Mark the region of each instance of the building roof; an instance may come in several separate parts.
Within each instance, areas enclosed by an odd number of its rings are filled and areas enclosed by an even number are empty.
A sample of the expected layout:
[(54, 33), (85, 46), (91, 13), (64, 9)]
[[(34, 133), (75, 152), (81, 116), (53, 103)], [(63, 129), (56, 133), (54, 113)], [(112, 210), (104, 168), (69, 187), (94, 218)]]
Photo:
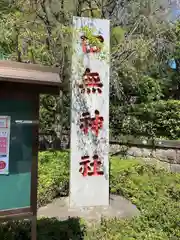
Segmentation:
[(30, 83), (35, 84), (57, 86), (57, 87), (61, 85), (61, 83), (59, 75), (59, 69), (57, 68), (47, 67), (35, 64), (22, 63), (6, 60), (2, 61), (0, 61), (0, 82), (3, 81), (13, 82), (24, 83)]

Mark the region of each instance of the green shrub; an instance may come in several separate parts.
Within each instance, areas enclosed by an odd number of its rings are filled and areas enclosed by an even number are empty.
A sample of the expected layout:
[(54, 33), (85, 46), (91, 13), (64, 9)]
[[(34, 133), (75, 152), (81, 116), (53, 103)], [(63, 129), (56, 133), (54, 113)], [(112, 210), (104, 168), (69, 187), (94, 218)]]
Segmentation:
[[(58, 239), (65, 240), (69, 239), (78, 240), (94, 240), (98, 239), (107, 240), (180, 240), (180, 174), (170, 173), (163, 169), (158, 169), (154, 166), (145, 164), (137, 160), (122, 160), (118, 158), (111, 159), (110, 174), (110, 188), (112, 193), (122, 195), (133, 202), (141, 210), (141, 216), (128, 220), (119, 220), (115, 219), (109, 220), (102, 220), (101, 225), (94, 228), (86, 228), (84, 224), (77, 219), (68, 220), (64, 222), (60, 222), (54, 219), (42, 219), (38, 220), (38, 240), (43, 240)], [(52, 200), (53, 196), (57, 194), (57, 188), (68, 185), (69, 179), (69, 160), (68, 153), (50, 152), (40, 153), (39, 170), (39, 182), (38, 197), (40, 204)], [(13, 240), (17, 240), (30, 239), (30, 229), (29, 222), (16, 222), (5, 224), (0, 226), (0, 239)]]
[[(46, 218), (42, 218), (37, 221), (37, 229), (38, 233), (37, 240), (66, 240), (70, 239), (77, 240), (83, 240), (84, 238), (85, 228), (84, 224), (82, 224), (78, 218), (69, 219), (65, 221), (58, 221), (57, 219), (53, 218), (50, 219)], [(30, 240), (31, 238), (31, 229), (30, 222), (28, 221), (16, 221), (12, 222), (11, 220), (11, 222), (0, 225), (0, 239), (5, 240)]]
[(38, 177), (39, 175), (38, 182), (38, 206), (41, 206), (49, 202), (56, 196), (59, 194), (63, 194), (66, 195), (68, 190), (69, 178), (69, 154), (66, 152), (41, 152), (40, 154), (39, 152), (39, 156)]
[(179, 190), (180, 178), (180, 174), (170, 173), (163, 169), (158, 169), (151, 165), (145, 165), (144, 163), (128, 161), (127, 167), (124, 169), (124, 164), (125, 160), (112, 159), (112, 166), (110, 186), (113, 193), (120, 193), (133, 202), (141, 211), (140, 217), (127, 221), (128, 227), (125, 229), (123, 220), (118, 223), (115, 219), (115, 224), (123, 227), (121, 232), (122, 236), (130, 237), (126, 239), (136, 239), (140, 240), (149, 239), (147, 240), (156, 239), (180, 239), (180, 194)]
[(121, 134), (137, 136), (146, 136), (152, 138), (156, 138), (163, 137), (169, 139), (180, 139), (180, 101), (176, 100), (171, 100), (165, 101), (161, 100), (159, 101), (155, 101), (145, 104), (135, 104), (128, 107), (115, 107), (111, 106), (111, 122), (110, 120), (111, 127), (112, 131), (113, 129), (113, 134)]

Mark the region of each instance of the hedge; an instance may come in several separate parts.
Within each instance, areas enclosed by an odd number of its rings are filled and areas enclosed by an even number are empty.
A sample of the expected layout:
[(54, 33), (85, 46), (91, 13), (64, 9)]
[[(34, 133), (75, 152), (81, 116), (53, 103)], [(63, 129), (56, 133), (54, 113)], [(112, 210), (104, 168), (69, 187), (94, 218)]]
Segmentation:
[[(100, 226), (96, 226), (92, 228), (87, 227), (83, 221), (78, 219), (70, 219), (66, 221), (59, 221), (56, 219), (38, 219), (38, 240), (65, 240), (69, 239), (76, 240), (95, 240), (97, 239), (112, 240), (180, 240), (180, 174), (170, 173), (163, 169), (158, 169), (152, 165), (147, 165), (137, 160), (125, 160), (117, 158), (111, 159), (110, 178), (110, 189), (112, 193), (123, 195), (134, 203), (141, 210), (141, 215), (130, 220), (119, 220), (115, 219), (107, 221), (103, 219)], [(40, 153), (39, 176), (39, 190), (38, 194), (40, 203), (44, 203), (52, 199), (54, 195), (58, 193), (57, 189), (64, 184), (66, 185), (69, 180), (68, 165), (69, 160), (68, 153)], [(19, 221), (6, 224), (1, 224), (0, 229), (0, 239), (13, 240), (19, 240), (30, 239), (30, 227), (29, 222), (25, 222)], [(43, 197), (45, 201), (42, 201)]]
[(68, 152), (56, 152), (52, 151), (54, 152), (40, 152), (39, 155), (38, 177), (38, 207), (39, 207), (51, 201), (55, 196), (60, 195), (67, 195), (68, 191), (69, 177), (69, 157)]
[(180, 139), (180, 101), (176, 100), (171, 100), (165, 101), (161, 100), (145, 104), (133, 104), (130, 106), (123, 107), (111, 106), (111, 117), (110, 122), (112, 131), (114, 135), (121, 134), (137, 136), (145, 136), (151, 138), (159, 138), (176, 139)]

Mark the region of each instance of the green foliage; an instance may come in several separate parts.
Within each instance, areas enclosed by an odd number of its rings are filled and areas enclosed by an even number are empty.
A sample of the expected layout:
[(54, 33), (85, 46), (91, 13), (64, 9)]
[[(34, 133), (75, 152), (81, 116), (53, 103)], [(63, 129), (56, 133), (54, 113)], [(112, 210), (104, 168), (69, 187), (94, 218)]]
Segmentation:
[[(176, 43), (175, 25), (171, 24), (167, 20), (167, 13), (163, 9), (160, 2), (156, 0), (132, 0), (128, 1), (123, 1), (123, 10), (119, 16), (120, 25), (116, 26), (125, 30), (124, 39), (117, 31), (115, 39), (119, 41), (112, 41), (113, 45), (111, 70), (112, 70), (111, 84), (114, 89), (116, 94), (120, 100), (119, 103), (125, 105), (129, 102), (129, 97), (139, 85), (139, 79), (149, 82), (149, 76), (153, 82), (154, 81), (153, 85), (155, 85), (158, 79), (163, 79), (163, 86), (169, 81), (168, 70), (169, 68), (167, 64), (169, 57), (173, 55)], [(118, 7), (114, 9), (118, 14)], [(144, 91), (144, 86), (142, 84), (142, 91)]]
[(70, 98), (69, 94), (64, 94), (62, 98), (63, 100), (63, 107), (60, 103), (59, 105), (58, 103), (60, 99), (59, 97), (50, 95), (41, 95), (40, 98), (40, 132), (53, 135), (54, 137), (57, 133), (57, 124), (58, 112), (61, 112), (61, 121), (62, 130), (65, 131), (69, 130), (70, 124)]
[[(114, 135), (124, 134), (128, 134), (136, 136), (146, 136), (152, 138), (159, 137), (164, 138), (175, 139), (179, 138), (179, 117), (177, 103), (175, 112), (171, 114), (167, 107), (170, 103), (160, 103), (165, 106), (162, 110), (162, 117), (156, 116), (161, 113), (158, 102), (152, 103), (155, 101), (173, 99), (179, 99), (180, 89), (179, 73), (180, 69), (179, 48), (180, 44), (180, 26), (179, 22), (172, 24), (166, 20), (167, 16), (161, 6), (161, 2), (154, 0), (132, 0), (128, 1), (123, 1), (123, 5), (126, 15), (123, 22), (123, 13), (119, 17), (122, 22), (111, 32), (114, 32), (112, 44), (113, 48), (111, 60), (111, 85), (110, 106), (111, 112), (110, 119), (111, 129)], [(176, 70), (172, 70), (167, 63), (171, 59), (175, 59), (177, 68)], [(119, 29), (124, 29), (124, 33)], [(147, 109), (150, 108), (152, 113)], [(169, 119), (166, 118), (169, 114)]]
[[(83, 240), (83, 236), (85, 231), (85, 227), (84, 224), (82, 224), (80, 220), (75, 218), (74, 219), (70, 219), (66, 221), (59, 221), (55, 218), (43, 218), (37, 221), (37, 227), (38, 235), (37, 240), (65, 240), (69, 239), (78, 240)], [(10, 222), (0, 225), (0, 239), (5, 240), (30, 240), (31, 238), (31, 233), (30, 222), (26, 220), (27, 221), (22, 221)]]
[(111, 29), (111, 47), (112, 45), (115, 49), (117, 46), (117, 45), (121, 43), (123, 39), (124, 41), (125, 37), (125, 33), (126, 33), (124, 29), (122, 27), (118, 26), (114, 27)]
[(178, 22), (177, 20), (176, 27), (176, 32), (175, 30), (177, 37), (177, 41), (176, 43), (177, 47), (176, 45), (176, 50), (174, 54), (175, 59), (179, 60), (177, 59), (179, 59), (180, 49), (180, 19)]
[(50, 10), (51, 5), (48, 6), (48, 1), (35, 2), (29, 1), (18, 0), (10, 4), (6, 1), (6, 11), (1, 12), (0, 26), (1, 26), (0, 34), (1, 32), (0, 41), (0, 48), (4, 49), (10, 56), (12, 60), (19, 61), (29, 61), (32, 63), (40, 63), (44, 65), (52, 65), (59, 62), (62, 62), (64, 48), (68, 46), (66, 44), (70, 42), (64, 39), (70, 36), (66, 32), (66, 27), (62, 24), (55, 18), (55, 14), (53, 9)]
[(0, 49), (0, 60), (8, 60), (9, 56), (5, 53), (4, 54), (3, 50), (1, 51)]
[[(165, 20), (167, 15), (162, 8), (160, 3), (155, 0), (138, 0), (120, 1), (116, 4), (112, 1), (87, 1), (83, 0), (73, 1), (69, 0), (61, 1), (55, 0), (33, 1), (25, 0), (10, 1), (2, 0), (0, 4), (0, 51), (2, 54), (2, 58), (7, 58), (17, 61), (26, 61), (32, 63), (38, 63), (46, 65), (54, 65), (59, 66), (59, 72), (61, 80), (67, 90), (69, 86), (70, 68), (72, 30), (71, 25), (72, 15), (106, 18), (111, 14), (111, 82), (111, 103), (113, 110), (113, 114), (119, 111), (118, 107), (127, 105), (131, 103), (133, 96), (138, 100), (134, 103), (144, 103), (170, 97), (174, 99), (179, 98), (179, 72), (169, 73), (168, 60), (175, 57), (178, 64), (179, 50), (179, 23), (175, 26)], [(51, 98), (47, 96), (45, 101), (40, 100), (40, 127), (42, 132), (50, 132), (54, 135), (61, 135), (62, 131), (69, 126), (70, 97), (59, 96), (55, 98)], [(91, 32), (86, 26), (83, 30), (88, 37), (91, 43), (98, 43)], [(168, 89), (175, 89), (176, 93), (170, 91)], [(122, 118), (120, 111), (118, 118)], [(149, 135), (153, 131), (150, 127)], [(117, 127), (116, 120), (112, 119), (115, 123)], [(117, 13), (121, 12), (120, 17)], [(118, 16), (116, 20), (114, 16)]]
[(69, 180), (69, 160), (68, 153), (66, 152), (42, 152), (40, 153), (39, 154), (39, 167), (38, 174), (39, 172), (38, 187), (38, 206), (44, 205), (45, 204), (49, 202), (58, 194), (67, 194), (67, 188)]
[(146, 76), (142, 76), (142, 78), (140, 78), (138, 83), (137, 86), (137, 91), (136, 95), (138, 99), (139, 97), (140, 102), (147, 103), (157, 100), (160, 100), (163, 96), (163, 84), (160, 80), (156, 79), (151, 78), (153, 77)]
[[(98, 239), (111, 240), (171, 240), (179, 240), (180, 238), (180, 181), (180, 174), (167, 172), (166, 170), (157, 168), (152, 165), (147, 165), (139, 160), (125, 160), (117, 158), (111, 159), (110, 186), (111, 192), (115, 194), (120, 194), (132, 201), (141, 211), (141, 216), (128, 220), (117, 220), (119, 219), (106, 220), (102, 219), (101, 225), (91, 228), (86, 227), (84, 223), (78, 219), (70, 219), (66, 221), (59, 221), (55, 219), (38, 219), (38, 240), (62, 239), (63, 240), (71, 239), (76, 240), (94, 240)], [(39, 178), (39, 199), (42, 199), (41, 195), (49, 201), (53, 196), (52, 191), (52, 186), (54, 186), (54, 193), (59, 183), (66, 184), (69, 180), (68, 165), (69, 153), (44, 152), (40, 153)], [(30, 226), (28, 221), (9, 222), (5, 224), (1, 224), (0, 229), (0, 239), (13, 240), (19, 240), (30, 239)], [(44, 179), (46, 174), (47, 180)], [(47, 195), (52, 196), (47, 198)], [(47, 188), (51, 189), (49, 192)]]
[(159, 101), (155, 101), (148, 103), (137, 104), (131, 105), (127, 107), (118, 107), (120, 108), (115, 107), (111, 107), (111, 115), (112, 117), (110, 122), (111, 124), (111, 128), (114, 129), (114, 135), (119, 133), (132, 135), (137, 136), (145, 136), (151, 138), (155, 138), (164, 137), (170, 139), (180, 139), (180, 111), (179, 113), (180, 105), (180, 101), (176, 100), (171, 100), (165, 101), (161, 100)]
[(55, 123), (55, 117), (56, 110), (54, 106), (55, 98), (55, 97), (51, 95), (41, 95), (40, 98), (40, 112), (39, 110), (40, 118), (40, 132), (44, 132), (49, 133), (51, 132), (53, 128), (53, 124)]
[[(138, 161), (113, 159), (111, 162), (111, 171), (110, 182), (111, 192), (115, 194), (120, 194), (131, 200), (141, 211), (141, 215), (130, 220), (119, 220), (115, 219), (110, 221), (103, 221), (100, 228), (95, 230), (91, 230), (87, 239), (91, 240), (100, 239), (108, 239), (141, 240), (165, 240), (171, 239), (178, 240), (180, 236), (179, 220), (180, 218), (180, 203), (179, 205), (180, 198), (179, 189), (180, 179), (180, 175), (167, 172), (163, 169), (157, 169), (151, 165), (146, 165)], [(170, 189), (175, 188), (175, 192)], [(174, 192), (177, 195), (174, 198)]]

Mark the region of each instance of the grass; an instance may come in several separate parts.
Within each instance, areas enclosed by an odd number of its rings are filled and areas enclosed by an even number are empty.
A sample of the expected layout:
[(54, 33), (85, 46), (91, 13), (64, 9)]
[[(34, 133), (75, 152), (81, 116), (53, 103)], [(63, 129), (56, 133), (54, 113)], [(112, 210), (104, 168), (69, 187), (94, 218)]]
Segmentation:
[[(70, 219), (64, 222), (60, 222), (55, 219), (38, 219), (38, 240), (82, 240), (80, 239), (89, 240), (139, 240), (180, 240), (180, 174), (174, 173), (170, 173), (163, 169), (158, 169), (152, 165), (147, 165), (137, 160), (133, 160), (113, 158), (111, 160), (110, 183), (110, 189), (112, 193), (123, 195), (134, 203), (141, 210), (141, 215), (130, 220), (122, 220), (114, 219), (109, 221), (103, 220), (100, 226), (92, 228), (87, 228), (83, 221), (79, 219)], [(39, 188), (38, 195), (39, 205), (45, 204), (46, 202), (51, 201), (54, 196), (59, 193), (67, 194), (68, 190), (68, 181), (69, 177), (68, 164), (68, 153), (40, 153), (39, 178)], [(1, 225), (0, 230), (0, 239), (13, 240), (19, 240), (30, 239), (30, 227), (28, 222), (13, 222), (5, 225)]]

